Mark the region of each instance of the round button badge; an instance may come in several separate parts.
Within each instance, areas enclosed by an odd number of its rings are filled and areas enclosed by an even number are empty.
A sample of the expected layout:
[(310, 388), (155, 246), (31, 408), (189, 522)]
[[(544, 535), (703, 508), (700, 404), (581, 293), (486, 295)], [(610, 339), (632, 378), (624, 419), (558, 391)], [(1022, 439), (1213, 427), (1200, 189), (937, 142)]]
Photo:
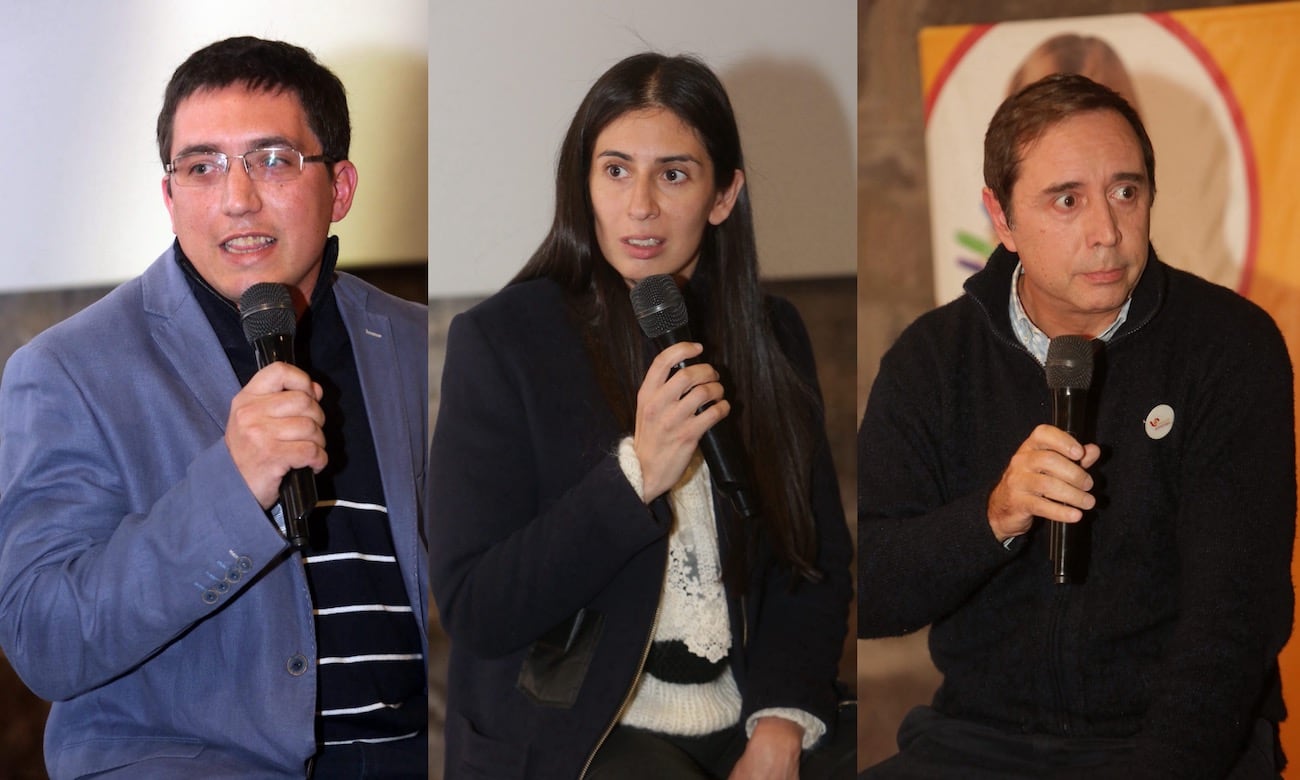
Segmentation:
[(1159, 404), (1151, 410), (1144, 421), (1144, 428), (1149, 438), (1156, 440), (1164, 438), (1171, 431), (1175, 416), (1173, 409), (1168, 404)]

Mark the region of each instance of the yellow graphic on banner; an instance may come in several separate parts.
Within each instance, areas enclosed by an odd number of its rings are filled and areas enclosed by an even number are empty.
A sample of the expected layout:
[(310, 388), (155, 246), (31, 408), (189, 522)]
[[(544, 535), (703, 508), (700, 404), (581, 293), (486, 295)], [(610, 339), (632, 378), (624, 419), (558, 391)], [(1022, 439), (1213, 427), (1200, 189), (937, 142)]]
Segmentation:
[(1255, 150), (1260, 204), (1257, 263), (1253, 282), (1245, 294), (1271, 312), (1292, 345), (1294, 363), (1296, 346), (1300, 344), (1300, 236), (1300, 191), (1296, 186), (1296, 176), (1300, 171), (1300, 145), (1295, 141), (1300, 131), (1300, 103), (1296, 99), (1296, 79), (1300, 72), (1300, 2), (1169, 13), (1214, 58), (1236, 97)]

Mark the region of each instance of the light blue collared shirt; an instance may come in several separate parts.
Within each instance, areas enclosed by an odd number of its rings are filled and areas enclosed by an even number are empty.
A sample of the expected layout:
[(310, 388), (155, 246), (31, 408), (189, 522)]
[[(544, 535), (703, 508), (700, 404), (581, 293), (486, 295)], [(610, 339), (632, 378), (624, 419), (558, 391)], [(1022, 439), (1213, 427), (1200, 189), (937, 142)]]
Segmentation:
[[(1023, 265), (1018, 263), (1012, 275), (1009, 308), (1011, 326), (1017, 338), (1041, 365), (1045, 366), (1050, 338), (1030, 320), (1019, 297), (1017, 281), (1023, 272)], [(1126, 320), (1132, 299), (1131, 294), (1122, 307), (1115, 321), (1102, 333), (1097, 338), (1108, 342)]]

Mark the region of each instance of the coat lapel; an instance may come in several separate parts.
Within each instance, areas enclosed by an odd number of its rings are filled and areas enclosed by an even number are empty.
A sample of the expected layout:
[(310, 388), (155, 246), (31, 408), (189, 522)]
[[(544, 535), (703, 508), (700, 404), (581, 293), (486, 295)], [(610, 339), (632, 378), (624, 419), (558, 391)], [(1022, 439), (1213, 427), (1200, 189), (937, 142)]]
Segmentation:
[(219, 429), (224, 431), (228, 419), (230, 400), (241, 388), (222, 347), (188, 285), (171, 248), (143, 274), (142, 281), (144, 309), (149, 320), (150, 332), (161, 353), (171, 364), (176, 374), (185, 384)]
[[(422, 512), (419, 504), (424, 475), (415, 473), (414, 464), (423, 463), (426, 436), (418, 411), (402, 401), (412, 395), (402, 386), (418, 380), (412, 371), (427, 379), (427, 349), (417, 354), (410, 344), (398, 344), (390, 318), (370, 308), (367, 291), (342, 274), (334, 286), (340, 312), (350, 339), (369, 420), (393, 533), (393, 540), (411, 603), (420, 605), (422, 627), (428, 607), (425, 581), (426, 549), (421, 539)], [(398, 518), (412, 518), (415, 522), (401, 523)], [(427, 386), (420, 398), (427, 399)], [(427, 633), (422, 631), (422, 640), (427, 642)], [(408, 365), (414, 359), (420, 366)]]

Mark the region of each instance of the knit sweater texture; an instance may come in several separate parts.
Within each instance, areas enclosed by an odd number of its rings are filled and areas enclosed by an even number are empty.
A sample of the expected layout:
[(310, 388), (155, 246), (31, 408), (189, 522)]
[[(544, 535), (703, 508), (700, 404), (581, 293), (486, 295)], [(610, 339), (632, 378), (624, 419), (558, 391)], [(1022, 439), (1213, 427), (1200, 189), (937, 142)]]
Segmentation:
[(1019, 733), (1136, 738), (1132, 765), (1105, 768), (1104, 777), (1222, 777), (1234, 762), (1255, 719), (1284, 717), (1276, 656), (1290, 634), (1293, 603), (1290, 567), (1296, 505), (1292, 371), (1283, 338), (1267, 314), (1235, 293), (1163, 264), (1152, 251), (1122, 329), (1100, 350), (1089, 396), (1089, 427), (1082, 439), (1100, 445), (1103, 457), (1091, 470), (1098, 507), (1087, 515), (1091, 544), (1086, 580), (1078, 584), (1053, 584), (1043, 521), (1007, 548), (994, 539), (987, 517), (987, 500), (1014, 452), (1037, 425), (1051, 422), (1051, 398), (1042, 367), (1012, 335), (1008, 313), (1010, 276), (1019, 258), (999, 246), (984, 269), (967, 280), (966, 295), (917, 319), (884, 357), (859, 432), (859, 635), (866, 637), (903, 634), (931, 624), (930, 655), (945, 678), (932, 704), (943, 713)]

